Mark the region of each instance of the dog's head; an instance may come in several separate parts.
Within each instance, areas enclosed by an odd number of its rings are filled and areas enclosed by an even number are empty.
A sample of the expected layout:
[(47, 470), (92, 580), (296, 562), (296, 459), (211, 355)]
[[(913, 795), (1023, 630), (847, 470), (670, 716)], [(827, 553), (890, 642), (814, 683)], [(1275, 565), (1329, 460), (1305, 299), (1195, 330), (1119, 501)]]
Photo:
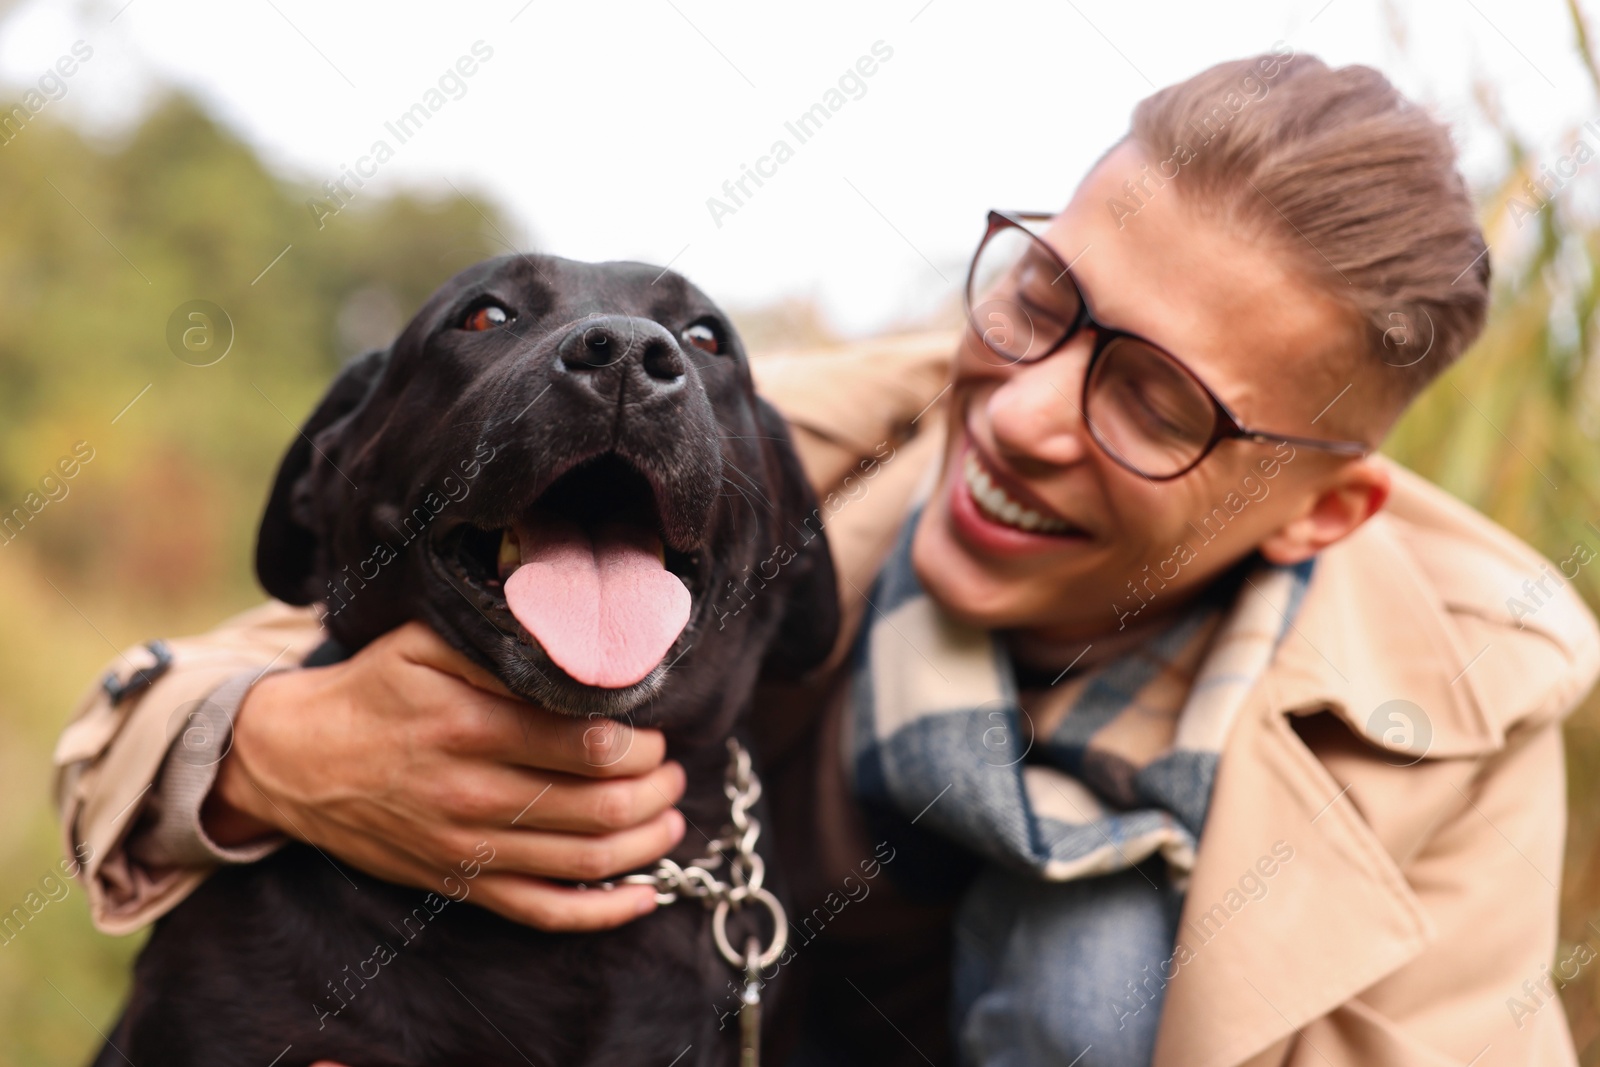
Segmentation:
[(670, 271), (635, 263), (589, 264), (526, 254), (491, 260), (463, 271), (436, 292), (388, 350), (366, 354), (346, 367), (307, 422), (282, 463), (260, 528), (256, 564), (264, 588), (286, 603), (325, 605), (324, 624), (351, 649), (409, 619), (421, 619), (516, 692), (547, 707), (576, 714), (633, 715), (644, 723), (667, 726), (702, 719), (725, 691), (747, 688), (759, 669), (794, 676), (823, 659), (837, 625), (834, 580), (811, 491), (792, 451), (782, 418), (755, 394), (742, 345), (726, 316), (694, 286)]

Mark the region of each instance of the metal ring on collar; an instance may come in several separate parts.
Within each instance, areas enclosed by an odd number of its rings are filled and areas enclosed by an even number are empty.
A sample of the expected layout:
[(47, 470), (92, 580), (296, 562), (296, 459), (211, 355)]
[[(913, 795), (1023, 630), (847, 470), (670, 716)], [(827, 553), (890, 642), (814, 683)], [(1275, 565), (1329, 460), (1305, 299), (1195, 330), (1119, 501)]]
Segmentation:
[[(787, 936), (787, 921), (785, 912), (781, 904), (771, 892), (763, 888), (755, 888), (748, 895), (748, 899), (758, 901), (768, 909), (774, 922), (773, 943), (756, 960), (758, 968), (766, 968), (776, 962), (786, 946)], [(743, 956), (735, 951), (728, 938), (727, 921), (731, 906), (727, 900), (718, 901), (713, 917), (712, 927), (715, 944), (725, 961), (735, 968), (743, 968), (746, 962)]]

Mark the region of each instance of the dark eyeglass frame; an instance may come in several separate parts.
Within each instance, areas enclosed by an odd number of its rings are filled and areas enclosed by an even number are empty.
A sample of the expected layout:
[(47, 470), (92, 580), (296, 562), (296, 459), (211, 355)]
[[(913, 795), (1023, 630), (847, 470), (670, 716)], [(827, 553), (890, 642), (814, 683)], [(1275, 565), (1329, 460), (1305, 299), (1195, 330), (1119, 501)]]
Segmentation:
[[(1137, 334), (1105, 325), (1094, 317), (1080, 283), (1056, 250), (1024, 224), (1055, 219), (1055, 212), (1010, 211), (990, 210), (986, 232), (973, 256), (967, 279), (965, 298), (968, 325), (985, 348), (1014, 365), (1037, 363), (1057, 353), (1085, 328), (1093, 330), (1096, 338), (1086, 367), (1081, 392), (1085, 421), (1098, 448), (1118, 465), (1149, 480), (1158, 482), (1176, 479), (1192, 471), (1224, 440), (1238, 439), (1264, 443), (1285, 443), (1351, 456), (1366, 456), (1373, 450), (1365, 443), (1324, 439), (1276, 433), (1245, 427), (1234, 413), (1188, 365), (1161, 346)], [(1195, 458), (1173, 474), (1151, 475), (1123, 457), (1111, 443), (1103, 439), (1087, 412), (1090, 383), (1097, 364), (1112, 342), (1121, 339), (1137, 342), (1171, 363), (1200, 389), (1214, 408), (1213, 431)], [(1060, 269), (1052, 284), (1066, 277), (1077, 291), (1079, 308), (1076, 318), (1053, 345), (1036, 356), (1014, 357), (992, 346), (975, 318), (974, 291), (978, 261), (993, 236), (1007, 227), (1020, 230)]]

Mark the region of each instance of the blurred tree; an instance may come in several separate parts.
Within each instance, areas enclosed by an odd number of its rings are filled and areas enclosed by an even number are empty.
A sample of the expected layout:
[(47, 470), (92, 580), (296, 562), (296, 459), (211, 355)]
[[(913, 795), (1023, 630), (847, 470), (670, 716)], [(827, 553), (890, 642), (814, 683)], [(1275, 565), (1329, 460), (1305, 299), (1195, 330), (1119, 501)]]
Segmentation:
[[(219, 529), (202, 554), (243, 561), (272, 468), (298, 423), (355, 341), (382, 344), (436, 286), (459, 267), (501, 251), (508, 224), (488, 205), (359, 192), (351, 205), (318, 227), (306, 205), (308, 194), (274, 178), (255, 154), (182, 97), (171, 98), (147, 118), (119, 150), (99, 151), (68, 130), (36, 123), (5, 148), (0, 193), (14, 221), (0, 232), (0, 276), (13, 308), (0, 324), (0, 514), (10, 514), (76, 441), (87, 440), (95, 458), (69, 489), (83, 500), (48, 503), (20, 536), (65, 584), (97, 583), (117, 561), (141, 560), (118, 577), (162, 598), (229, 576), (235, 593), (248, 591), (248, 577), (238, 566), (203, 566), (182, 581), (196, 560), (195, 538), (171, 536), (174, 518)], [(233, 329), (232, 349), (214, 366), (192, 366), (169, 350), (168, 320), (190, 300), (207, 300), (222, 308)], [(161, 524), (128, 522), (136, 511), (164, 517)], [(147, 525), (151, 543), (131, 543)]]

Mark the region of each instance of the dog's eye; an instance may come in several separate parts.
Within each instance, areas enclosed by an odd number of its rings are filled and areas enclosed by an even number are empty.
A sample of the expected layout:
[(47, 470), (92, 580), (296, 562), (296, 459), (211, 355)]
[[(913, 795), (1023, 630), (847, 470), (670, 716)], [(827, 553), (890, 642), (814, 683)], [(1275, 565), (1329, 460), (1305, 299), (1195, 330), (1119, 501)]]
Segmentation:
[(512, 319), (511, 313), (500, 304), (489, 303), (469, 312), (462, 324), (461, 329), (474, 332), (490, 330), (506, 324)]
[(685, 342), (710, 354), (719, 354), (721, 343), (716, 331), (709, 325), (705, 323), (696, 323), (686, 328), (681, 335)]

